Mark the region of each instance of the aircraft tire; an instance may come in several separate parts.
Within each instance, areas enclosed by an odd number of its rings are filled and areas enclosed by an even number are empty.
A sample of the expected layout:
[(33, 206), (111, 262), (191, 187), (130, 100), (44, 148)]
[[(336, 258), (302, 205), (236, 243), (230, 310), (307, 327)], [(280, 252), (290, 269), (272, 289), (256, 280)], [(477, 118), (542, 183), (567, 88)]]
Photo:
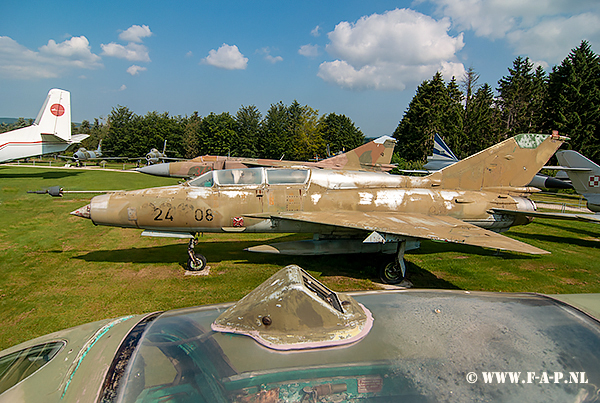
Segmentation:
[(378, 271), (379, 277), (381, 281), (385, 284), (399, 284), (404, 278), (401, 270), (398, 264), (394, 260), (388, 262), (381, 265)]
[(205, 269), (207, 264), (207, 260), (206, 259), (203, 255), (199, 254), (194, 254), (196, 261), (195, 261), (190, 257), (188, 258), (187, 267), (189, 271), (201, 271)]

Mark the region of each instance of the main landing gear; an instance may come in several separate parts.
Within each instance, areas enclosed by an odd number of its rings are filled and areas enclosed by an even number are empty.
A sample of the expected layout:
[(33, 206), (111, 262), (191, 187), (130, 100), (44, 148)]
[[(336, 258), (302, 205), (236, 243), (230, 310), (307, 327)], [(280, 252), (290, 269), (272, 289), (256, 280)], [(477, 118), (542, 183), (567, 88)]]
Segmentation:
[(402, 241), (398, 243), (397, 251), (392, 261), (387, 261), (380, 267), (378, 271), (379, 277), (383, 283), (388, 284), (399, 284), (405, 278), (406, 272), (406, 264), (404, 258), (404, 254), (406, 246), (406, 241)]
[(190, 239), (188, 246), (188, 253), (189, 257), (188, 258), (187, 267), (189, 271), (201, 271), (205, 269), (207, 264), (206, 258), (201, 254), (195, 252), (194, 248), (198, 242), (198, 234), (194, 234), (196, 235)]

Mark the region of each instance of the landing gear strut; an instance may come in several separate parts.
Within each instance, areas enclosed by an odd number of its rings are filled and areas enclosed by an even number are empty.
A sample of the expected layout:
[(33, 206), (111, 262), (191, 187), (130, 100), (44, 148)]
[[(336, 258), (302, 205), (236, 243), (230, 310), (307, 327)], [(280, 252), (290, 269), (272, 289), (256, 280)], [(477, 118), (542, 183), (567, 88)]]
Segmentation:
[(406, 242), (405, 240), (398, 243), (397, 251), (395, 256), (393, 260), (385, 263), (381, 266), (378, 273), (380, 278), (383, 283), (388, 284), (397, 284), (401, 282), (405, 277), (406, 273), (406, 264), (404, 258), (404, 254), (406, 246)]
[(198, 242), (198, 234), (194, 234), (196, 235), (190, 239), (188, 246), (188, 255), (189, 255), (187, 264), (188, 270), (193, 271), (203, 271), (206, 267), (207, 261), (205, 257), (201, 254), (195, 252), (194, 248)]

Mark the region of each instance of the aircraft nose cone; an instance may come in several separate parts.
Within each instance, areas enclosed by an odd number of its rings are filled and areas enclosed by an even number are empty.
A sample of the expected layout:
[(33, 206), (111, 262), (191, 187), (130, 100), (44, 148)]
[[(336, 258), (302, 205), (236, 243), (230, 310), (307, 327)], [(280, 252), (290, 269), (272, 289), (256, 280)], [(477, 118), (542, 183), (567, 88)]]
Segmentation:
[(144, 166), (145, 167), (136, 168), (137, 171), (147, 174), (158, 176), (163, 176), (167, 177), (170, 176), (169, 173), (169, 163), (161, 163), (163, 164), (159, 164)]
[(72, 212), (69, 214), (84, 218), (91, 219), (91, 204), (88, 204)]

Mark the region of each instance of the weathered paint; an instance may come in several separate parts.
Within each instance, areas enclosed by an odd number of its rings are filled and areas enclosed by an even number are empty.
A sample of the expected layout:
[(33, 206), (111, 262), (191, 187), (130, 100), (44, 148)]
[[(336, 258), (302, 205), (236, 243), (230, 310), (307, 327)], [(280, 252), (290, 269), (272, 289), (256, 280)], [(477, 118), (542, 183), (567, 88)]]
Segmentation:
[(137, 169), (141, 172), (159, 176), (166, 176), (186, 178), (197, 177), (211, 170), (217, 170), (253, 167), (304, 167), (339, 170), (337, 169), (368, 171), (389, 171), (395, 166), (390, 164), (396, 140), (388, 136), (383, 136), (350, 151), (316, 162), (288, 161), (283, 160), (211, 156), (200, 156), (188, 161), (182, 161), (153, 165)]
[(248, 335), (267, 347), (277, 350), (293, 350), (344, 345), (356, 342), (367, 335), (373, 325), (373, 318), (369, 310), (348, 295), (335, 293), (324, 286), (298, 266), (291, 265), (280, 270), (233, 306), (221, 314), (210, 326), (215, 331)]
[[(562, 137), (542, 135), (527, 140), (526, 144), (544, 139), (536, 148), (520, 148), (516, 139), (512, 138), (426, 177), (410, 177), (371, 172), (311, 170), (309, 182), (300, 184), (266, 183), (267, 172), (261, 172), (263, 183), (248, 185), (219, 185), (217, 180), (209, 180), (214, 171), (186, 184), (124, 192), (117, 192), (92, 198), (89, 215), (95, 224), (139, 228), (153, 231), (190, 232), (223, 232), (232, 230), (250, 232), (310, 232), (332, 236), (353, 234), (358, 238), (364, 230), (379, 230), (382, 224), (388, 233), (417, 238), (440, 239), (496, 248), (498, 239), (473, 228), (457, 230), (460, 226), (468, 228), (468, 223), (496, 231), (503, 231), (514, 225), (528, 223), (526, 219), (516, 219), (514, 215), (491, 213), (494, 208), (507, 210), (534, 209), (533, 203), (523, 203), (526, 188), (522, 188), (562, 143)], [(426, 219), (428, 231), (411, 233), (408, 223)], [(388, 227), (380, 214), (387, 214), (404, 224)], [(502, 244), (510, 250), (526, 250), (516, 242)], [(244, 178), (243, 170), (231, 171), (231, 177)], [(322, 213), (337, 217), (348, 224), (341, 225)], [(378, 214), (374, 225), (369, 224), (369, 213)], [(212, 187), (193, 186), (202, 183), (212, 183)], [(532, 254), (540, 251), (531, 247)], [(300, 213), (317, 214), (312, 216)]]

